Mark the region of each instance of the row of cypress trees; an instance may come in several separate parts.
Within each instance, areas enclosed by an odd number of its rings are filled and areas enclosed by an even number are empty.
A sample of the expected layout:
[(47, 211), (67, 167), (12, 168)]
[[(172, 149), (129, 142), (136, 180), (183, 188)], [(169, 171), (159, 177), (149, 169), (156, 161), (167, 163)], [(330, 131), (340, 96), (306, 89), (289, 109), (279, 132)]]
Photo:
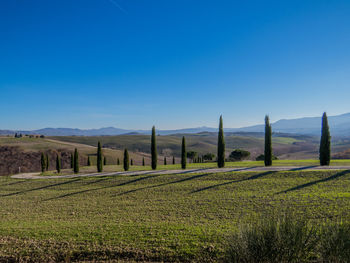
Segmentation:
[[(320, 165), (329, 165), (331, 157), (331, 139), (326, 111), (322, 117), (322, 125), (320, 146), (319, 153), (319, 157)], [(264, 157), (264, 162), (265, 166), (271, 166), (273, 158), (272, 145), (272, 130), (268, 114), (265, 117), (265, 134)], [(217, 166), (222, 169), (225, 165), (225, 144), (223, 124), (223, 119), (221, 114), (219, 121), (218, 141), (217, 150)], [(153, 170), (157, 170), (157, 162), (158, 156), (157, 156), (156, 133), (155, 126), (153, 126), (151, 136), (151, 166)], [(97, 172), (103, 172), (103, 164), (106, 165), (106, 158), (103, 158), (101, 143), (98, 141), (97, 154)], [(181, 168), (186, 170), (187, 164), (187, 157), (185, 137), (183, 135), (181, 147)], [(71, 167), (75, 173), (79, 173), (79, 154), (77, 149), (75, 149), (74, 154), (71, 154)], [(48, 154), (41, 153), (41, 168), (42, 172), (48, 171), (49, 167), (49, 159)], [(130, 166), (129, 154), (127, 149), (124, 150), (123, 166), (125, 171), (128, 171)], [(56, 169), (59, 174), (61, 170), (61, 163), (60, 156), (57, 154), (56, 163)], [(88, 166), (91, 166), (91, 161), (89, 156), (88, 159)], [(142, 164), (145, 167), (145, 161), (143, 157)], [(165, 156), (164, 160), (164, 164), (167, 164)], [(175, 157), (173, 157), (173, 164), (175, 164)], [(131, 158), (131, 165), (133, 165), (133, 161)], [(118, 159), (118, 166), (119, 164), (119, 157)]]

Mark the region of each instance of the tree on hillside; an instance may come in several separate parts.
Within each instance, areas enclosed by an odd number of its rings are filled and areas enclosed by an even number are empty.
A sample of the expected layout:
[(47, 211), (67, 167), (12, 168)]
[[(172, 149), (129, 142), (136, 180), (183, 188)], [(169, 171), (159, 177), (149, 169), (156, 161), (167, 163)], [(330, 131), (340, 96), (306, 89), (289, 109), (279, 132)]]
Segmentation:
[(74, 167), (74, 156), (72, 152), (71, 154), (71, 159), (70, 162), (71, 160), (70, 164), (72, 170)]
[(269, 117), (267, 114), (265, 117), (265, 143), (264, 156), (264, 160), (265, 166), (271, 166), (272, 164), (272, 131), (271, 126), (269, 121)]
[(164, 165), (167, 165), (167, 160), (165, 156), (164, 159)]
[(225, 165), (225, 142), (224, 137), (223, 122), (222, 115), (220, 116), (219, 127), (218, 137), (217, 156), (217, 164), (219, 168), (223, 168)]
[(61, 159), (59, 154), (57, 154), (56, 161), (56, 167), (57, 173), (60, 173), (61, 171)]
[(232, 161), (242, 161), (244, 159), (248, 158), (250, 156), (250, 152), (245, 150), (240, 149), (236, 149), (230, 153), (229, 158)]
[(197, 156), (198, 153), (194, 151), (190, 151), (186, 152), (186, 154), (187, 158), (191, 159), (192, 163), (193, 161), (194, 163)]
[(143, 156), (142, 162), (142, 166), (145, 166), (145, 160)]
[(87, 166), (91, 166), (92, 165), (91, 161), (90, 156), (89, 157), (88, 155)]
[(74, 172), (75, 174), (79, 173), (79, 154), (77, 148), (75, 148), (74, 155), (74, 168), (73, 166)]
[(129, 170), (129, 156), (128, 151), (126, 148), (124, 151), (124, 170), (127, 171)]
[(102, 172), (103, 171), (102, 158), (102, 149), (100, 141), (99, 143), (98, 141), (97, 157), (97, 170), (98, 172)]
[(181, 167), (182, 169), (186, 169), (187, 158), (186, 147), (185, 137), (183, 136), (182, 140), (181, 155)]
[(326, 112), (324, 112), (322, 119), (322, 124), (321, 139), (320, 144), (319, 155), (320, 165), (325, 166), (323, 165), (328, 165), (330, 164), (331, 154), (331, 138), (329, 129), (328, 120)]
[(50, 155), (46, 154), (46, 171), (50, 170), (49, 169), (49, 156)]
[(151, 164), (153, 170), (155, 170), (157, 167), (157, 154), (156, 137), (155, 126), (152, 127), (151, 145), (151, 155), (152, 159)]
[(210, 161), (214, 159), (215, 157), (216, 156), (212, 153), (207, 153), (203, 155), (202, 158), (203, 160), (207, 160)]
[(175, 165), (175, 157), (173, 155), (173, 159), (172, 164)]
[(46, 169), (46, 157), (43, 152), (42, 154), (41, 152), (41, 169), (42, 173), (44, 173)]
[(104, 163), (102, 164), (107, 165), (107, 160), (105, 156), (104, 159)]

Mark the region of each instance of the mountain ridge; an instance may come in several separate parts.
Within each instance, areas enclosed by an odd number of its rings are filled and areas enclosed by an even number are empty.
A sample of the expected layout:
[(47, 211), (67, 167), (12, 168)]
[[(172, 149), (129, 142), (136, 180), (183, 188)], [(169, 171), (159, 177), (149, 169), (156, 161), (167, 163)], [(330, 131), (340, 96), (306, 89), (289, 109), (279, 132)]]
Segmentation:
[[(31, 131), (21, 130), (0, 130), (0, 135), (11, 135), (17, 133), (32, 135), (37, 134), (48, 136), (107, 136), (127, 134), (150, 134), (152, 130), (138, 130), (126, 129), (111, 127), (105, 127), (98, 129), (89, 129), (67, 128), (45, 128)], [(287, 119), (281, 119), (271, 124), (274, 133), (286, 133), (312, 135), (319, 135), (321, 128), (321, 117), (301, 117), (303, 118)], [(350, 136), (350, 113), (344, 113), (346, 114), (337, 115), (328, 117), (331, 133), (332, 135), (339, 136)], [(166, 135), (184, 133), (217, 132), (217, 128), (202, 126), (202, 127), (165, 130), (157, 130), (158, 135)], [(255, 125), (239, 128), (224, 128), (225, 132), (264, 132), (264, 124)]]

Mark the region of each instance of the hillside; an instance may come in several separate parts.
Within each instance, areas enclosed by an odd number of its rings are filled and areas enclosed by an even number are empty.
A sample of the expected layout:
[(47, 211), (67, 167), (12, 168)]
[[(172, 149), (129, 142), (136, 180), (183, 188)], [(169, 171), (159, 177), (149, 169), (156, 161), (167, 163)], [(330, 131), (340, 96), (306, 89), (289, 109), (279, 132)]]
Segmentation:
[[(70, 167), (70, 155), (76, 147), (80, 154), (80, 165), (87, 165), (87, 156), (90, 156), (93, 164), (95, 163), (97, 147), (91, 145), (87, 145), (74, 142), (65, 142), (48, 138), (33, 138), (25, 137), (21, 138), (5, 137), (0, 137), (0, 175), (5, 175), (20, 172), (31, 172), (40, 171), (40, 160), (41, 152), (47, 153), (49, 157), (50, 169), (54, 171), (57, 153), (60, 153), (62, 161), (62, 165), (64, 169)], [(116, 164), (118, 158), (122, 160), (123, 153), (121, 150), (113, 149), (103, 149), (103, 153), (107, 160), (107, 164)], [(147, 162), (150, 162), (150, 155), (143, 153), (136, 153), (130, 152), (130, 157), (134, 160), (135, 164), (141, 164), (143, 156)]]
[[(159, 153), (166, 156), (180, 156), (181, 137), (186, 136), (187, 151), (196, 151), (200, 155), (208, 153), (212, 153), (216, 154), (217, 148), (217, 133), (201, 132), (203, 133), (193, 134), (157, 135), (157, 145)], [(317, 158), (318, 154), (318, 138), (310, 136), (275, 134), (273, 140), (274, 153), (284, 159), (304, 159)], [(116, 149), (124, 149), (125, 147), (132, 151), (150, 153), (150, 136), (146, 135), (120, 135), (118, 136), (100, 136), (90, 137), (78, 136), (52, 137), (52, 138), (63, 141), (74, 143), (80, 143), (90, 145), (96, 145), (100, 140), (104, 147)], [(245, 149), (251, 152), (251, 159), (255, 159), (256, 156), (263, 153), (264, 143), (264, 135), (261, 133), (226, 133), (225, 138), (227, 155), (233, 150), (237, 148)]]

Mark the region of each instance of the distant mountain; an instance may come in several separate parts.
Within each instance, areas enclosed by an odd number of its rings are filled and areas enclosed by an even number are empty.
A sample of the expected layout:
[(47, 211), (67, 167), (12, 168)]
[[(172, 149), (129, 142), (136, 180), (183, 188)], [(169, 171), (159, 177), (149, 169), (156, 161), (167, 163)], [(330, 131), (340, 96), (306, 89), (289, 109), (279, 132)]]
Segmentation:
[[(321, 130), (321, 117), (304, 117), (306, 118), (290, 119), (283, 119), (271, 124), (274, 132), (283, 133), (308, 134), (306, 135), (319, 135)], [(350, 136), (350, 113), (334, 116), (329, 116), (328, 119), (330, 127), (331, 135), (338, 136)], [(235, 129), (228, 129), (231, 131), (238, 132), (236, 131), (247, 132), (264, 132), (264, 124), (247, 127)]]
[[(15, 134), (15, 133), (30, 134), (38, 134), (48, 136), (100, 136), (117, 135), (128, 134), (132, 135), (139, 134), (150, 134), (151, 130), (132, 130), (109, 127), (98, 129), (90, 129), (82, 130), (84, 129), (61, 128), (48, 128), (31, 131), (22, 131), (0, 130), (0, 135)], [(321, 117), (304, 117), (306, 118), (290, 119), (283, 119), (271, 124), (272, 126), (273, 132), (284, 133), (289, 133), (311, 135), (319, 135), (321, 127)], [(343, 136), (350, 137), (350, 113), (328, 117), (332, 136)], [(157, 134), (163, 135), (178, 134), (209, 132), (217, 132), (217, 128), (208, 127), (204, 127), (180, 129), (176, 130), (157, 130)], [(240, 128), (226, 128), (224, 132), (264, 132), (264, 124)]]

